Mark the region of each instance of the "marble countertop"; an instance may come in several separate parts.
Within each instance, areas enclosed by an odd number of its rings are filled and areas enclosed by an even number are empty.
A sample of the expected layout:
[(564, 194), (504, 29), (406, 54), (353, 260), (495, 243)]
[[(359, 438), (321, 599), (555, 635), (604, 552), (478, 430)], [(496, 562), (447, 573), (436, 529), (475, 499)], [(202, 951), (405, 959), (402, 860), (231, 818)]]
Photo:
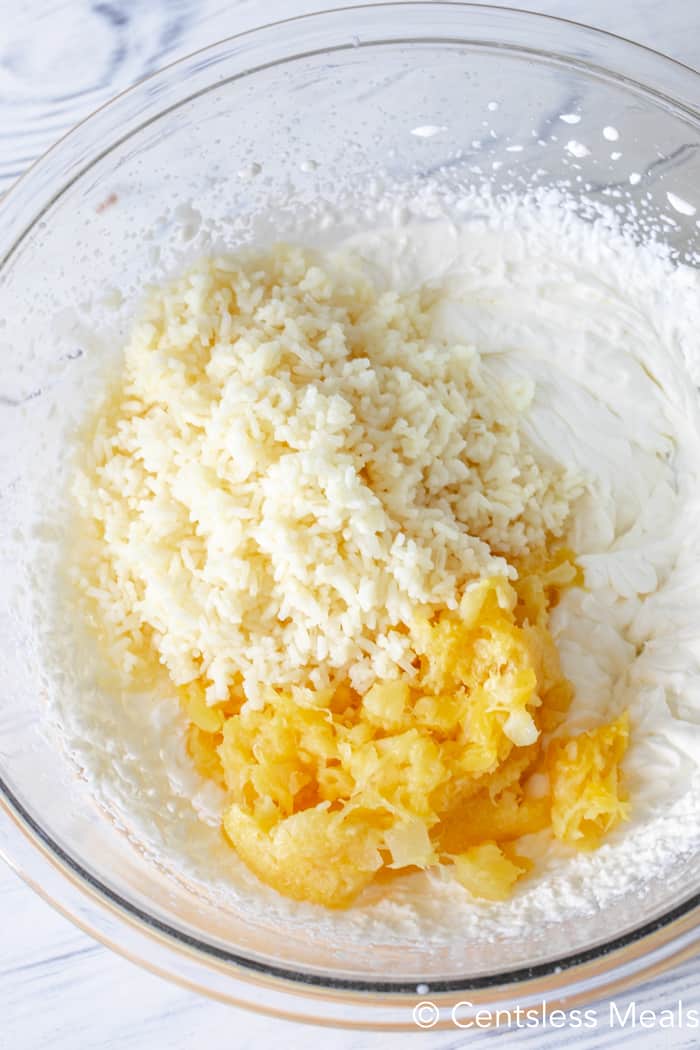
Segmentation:
[[(244, 1050), (247, 1046), (347, 1050), (392, 1050), (405, 1045), (406, 1035), (384, 1035), (301, 1026), (208, 1001), (148, 973), (91, 940), (34, 894), (10, 869), (0, 865), (0, 1050), (93, 1050), (162, 1050), (184, 1050), (198, 1043), (210, 1050)], [(324, 7), (350, 6), (350, 0), (71, 0), (0, 0), (0, 194), (28, 165), (70, 127), (116, 93), (166, 63), (222, 37), (267, 22)], [(700, 69), (700, 0), (518, 0), (517, 6), (586, 22), (645, 44)], [(535, 1029), (426, 1033), (413, 1037), (427, 1050), (508, 1043), (533, 1050), (575, 1044), (576, 1050), (627, 1044), (647, 1050), (657, 1047), (695, 1047), (700, 1045), (700, 1028), (613, 1029), (607, 1025), (607, 1003), (597, 1005), (601, 1022), (595, 1030)], [(700, 1008), (700, 962), (699, 958), (615, 1000), (621, 1013), (634, 1000), (640, 1009)]]

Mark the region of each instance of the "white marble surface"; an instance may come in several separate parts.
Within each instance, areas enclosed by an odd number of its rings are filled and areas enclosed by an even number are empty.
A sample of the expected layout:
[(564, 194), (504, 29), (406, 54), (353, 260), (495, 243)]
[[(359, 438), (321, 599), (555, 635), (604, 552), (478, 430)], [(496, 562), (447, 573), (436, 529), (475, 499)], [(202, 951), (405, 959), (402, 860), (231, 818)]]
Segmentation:
[[(198, 1044), (210, 1050), (251, 1047), (365, 1050), (403, 1046), (407, 1037), (310, 1028), (260, 1016), (202, 999), (143, 971), (89, 939), (36, 896), (8, 869), (0, 866), (0, 1050), (90, 1050), (94, 1048), (129, 1050), (184, 1050)], [(0, 194), (53, 141), (102, 102), (157, 67), (219, 38), (266, 22), (323, 7), (348, 6), (329, 0), (0, 0)], [(518, 6), (587, 22), (656, 48), (696, 68), (700, 67), (700, 0), (519, 0)], [(691, 1028), (611, 1030), (606, 1023), (606, 1004), (599, 1004), (600, 1027), (587, 1033), (565, 1029), (427, 1033), (414, 1037), (425, 1048), (483, 1047), (504, 1041), (525, 1048), (552, 1048), (574, 1043), (577, 1050), (627, 1044), (645, 1048), (700, 1046), (700, 1030)], [(622, 1013), (633, 998), (640, 1007), (659, 1011), (682, 1000), (686, 1007), (700, 1008), (700, 963), (699, 959), (616, 999)]]

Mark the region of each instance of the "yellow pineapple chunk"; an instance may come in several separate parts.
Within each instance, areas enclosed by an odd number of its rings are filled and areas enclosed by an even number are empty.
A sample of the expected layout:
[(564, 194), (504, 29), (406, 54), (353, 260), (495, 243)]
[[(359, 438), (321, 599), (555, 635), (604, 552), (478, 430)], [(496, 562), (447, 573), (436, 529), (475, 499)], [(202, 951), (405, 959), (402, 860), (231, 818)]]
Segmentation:
[(389, 681), (382, 683), (375, 683), (365, 695), (362, 702), (364, 711), (369, 721), (381, 729), (390, 730), (400, 729), (403, 725), (405, 712), (410, 695), (410, 689), (408, 683), (401, 681)]
[(321, 805), (292, 815), (266, 831), (237, 805), (231, 805), (224, 815), (224, 829), (240, 857), (258, 877), (284, 895), (333, 908), (346, 907), (371, 880), (382, 864), (379, 848), (383, 831), (372, 824), (373, 814), (363, 814), (362, 809), (331, 812)]
[(569, 738), (556, 739), (551, 743), (547, 753), (547, 765), (551, 786), (552, 808), (551, 819), (553, 832), (556, 837), (581, 849), (595, 849), (603, 836), (628, 815), (628, 805), (621, 787), (620, 763), (627, 749), (629, 736), (629, 717), (626, 712), (614, 722)]
[(205, 732), (214, 733), (223, 728), (224, 716), (219, 707), (206, 705), (205, 690), (201, 680), (195, 680), (178, 688), (180, 699), (189, 720)]
[(509, 858), (495, 842), (485, 842), (479, 845), (473, 846), (452, 858), (456, 878), (473, 896), (493, 901), (500, 901), (508, 898), (515, 882), (530, 869), (530, 861), (516, 856)]
[(467, 799), (462, 806), (453, 808), (447, 816), (442, 819), (435, 834), (441, 851), (449, 853), (457, 853), (488, 838), (501, 843), (513, 840), (542, 830), (550, 824), (550, 803), (548, 798), (520, 798), (517, 791), (505, 790), (498, 799), (492, 801), (487, 790)]
[(515, 605), (517, 596), (511, 585), (504, 579), (495, 577), (476, 582), (467, 587), (460, 602), (459, 611), (460, 619), (464, 628), (471, 629), (478, 628), (484, 621), (483, 609), (490, 599), (495, 600), (498, 607), (507, 612), (511, 612)]
[(391, 852), (391, 862), (390, 867), (395, 868), (414, 866), (421, 868), (425, 868), (435, 863), (437, 858), (424, 821), (414, 819), (395, 825), (384, 833), (384, 846)]
[(221, 786), (225, 788), (225, 776), (218, 750), (222, 739), (221, 733), (207, 733), (193, 722), (188, 728), (186, 740), (187, 750), (199, 774), (204, 777), (212, 780)]

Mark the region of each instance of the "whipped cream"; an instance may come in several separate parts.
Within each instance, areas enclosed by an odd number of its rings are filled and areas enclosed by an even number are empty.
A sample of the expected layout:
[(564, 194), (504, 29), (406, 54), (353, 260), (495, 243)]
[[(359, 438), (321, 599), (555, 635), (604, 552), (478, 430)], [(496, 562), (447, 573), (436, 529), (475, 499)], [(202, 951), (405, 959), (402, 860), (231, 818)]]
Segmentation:
[(63, 740), (109, 812), (157, 863), (222, 905), (328, 931), (337, 939), (453, 943), (524, 935), (534, 927), (593, 912), (642, 889), (700, 848), (700, 576), (697, 539), (700, 522), (700, 277), (689, 268), (673, 266), (659, 249), (638, 246), (601, 220), (586, 223), (560, 200), (538, 205), (517, 199), (499, 202), (466, 197), (447, 206), (436, 200), (385, 205), (362, 231), (346, 237), (348, 224), (319, 223), (319, 242), (360, 255), (378, 281), (404, 290), (428, 283), (439, 297), (435, 335), (477, 346), (494, 385), (506, 376), (531, 379), (537, 388), (527, 434), (542, 457), (562, 462), (586, 478), (585, 492), (577, 504), (569, 540), (585, 572), (586, 588), (567, 593), (553, 616), (553, 631), (576, 693), (568, 724), (574, 731), (607, 721), (627, 707), (631, 716), (631, 743), (625, 766), (633, 814), (594, 854), (580, 854), (535, 835), (522, 845), (537, 861), (537, 874), (519, 885), (512, 899), (495, 905), (472, 901), (454, 880), (428, 873), (398, 879), (391, 888), (372, 886), (348, 913), (332, 913), (284, 899), (258, 882), (223, 843), (218, 830), (222, 793), (195, 773), (184, 750), (184, 718), (165, 684), (160, 699), (104, 691), (86, 669), (68, 703), (55, 696)]

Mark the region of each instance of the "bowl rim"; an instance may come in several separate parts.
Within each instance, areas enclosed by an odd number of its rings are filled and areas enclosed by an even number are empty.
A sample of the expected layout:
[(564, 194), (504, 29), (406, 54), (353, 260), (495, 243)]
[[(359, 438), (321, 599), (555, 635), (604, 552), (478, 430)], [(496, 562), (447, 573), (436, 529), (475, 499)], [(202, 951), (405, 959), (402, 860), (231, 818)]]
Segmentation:
[[(423, 985), (410, 982), (404, 992), (376, 987), (372, 981), (343, 988), (316, 979), (291, 988), (292, 998), (269, 998), (280, 985), (279, 974), (269, 967), (237, 969), (242, 982), (224, 989), (215, 988), (182, 969), (179, 963), (190, 956), (201, 960), (202, 952), (181, 941), (174, 945), (169, 930), (165, 932), (140, 918), (116, 894), (106, 898), (97, 879), (85, 880), (72, 864), (56, 854), (51, 844), (15, 811), (0, 794), (0, 813), (5, 812), (16, 838), (29, 847), (24, 865), (8, 854), (0, 838), (0, 855), (32, 890), (64, 917), (105, 946), (157, 976), (171, 980), (187, 991), (195, 991), (217, 1001), (253, 1009), (265, 1015), (328, 1027), (396, 1031), (416, 1030), (413, 1010), (406, 1021), (402, 1016), (405, 1009), (429, 996), (428, 1004), (441, 1010), (435, 1029), (453, 1029), (454, 992), (470, 994), (470, 1001), (456, 1004), (477, 1009), (482, 1003), (497, 1008), (503, 1003), (533, 1003), (539, 1009), (568, 1011), (644, 983), (696, 956), (700, 947), (699, 914), (682, 910), (667, 924), (662, 917), (633, 942), (599, 952), (590, 959), (575, 961), (571, 968), (556, 966), (543, 976), (532, 969), (524, 969), (525, 981), (480, 986), (464, 984), (455, 989), (433, 982)], [(396, 1007), (388, 1019), (360, 1011), (360, 1017), (346, 1014), (348, 1004), (366, 1008), (380, 1003)], [(61, 896), (46, 888), (46, 881), (39, 870), (41, 866), (58, 875)], [(204, 958), (208, 969), (230, 976), (232, 969), (218, 959)], [(321, 1015), (308, 1011), (328, 1002), (332, 1010)], [(267, 998), (251, 1001), (245, 993), (253, 988)], [(83, 900), (98, 907), (86, 918)], [(65, 886), (71, 889), (73, 900), (66, 904)], [(574, 970), (578, 981), (572, 985), (568, 978)], [(520, 994), (516, 1001), (511, 996), (514, 986)], [(285, 992), (290, 982), (286, 976), (282, 979)], [(110, 919), (122, 920), (116, 929)], [(344, 1011), (340, 1016), (334, 1011), (337, 1005)], [(620, 969), (619, 962), (634, 964)], [(497, 1019), (486, 1027), (498, 1027)]]
[[(174, 71), (183, 70), (196, 59), (238, 41), (259, 42), (282, 27), (316, 24), (350, 15), (373, 17), (374, 11), (395, 14), (424, 10), (434, 16), (441, 12), (480, 13), (498, 21), (514, 16), (533, 25), (558, 25), (590, 42), (618, 42), (631, 55), (644, 56), (658, 65), (679, 71), (700, 86), (700, 72), (654, 49), (579, 22), (516, 8), (449, 0), (390, 0), (383, 2), (330, 8), (269, 23), (218, 40), (171, 62), (108, 100), (63, 135), (14, 182), (0, 201), (0, 238), (3, 219), (20, 195), (32, 192), (33, 180), (56, 155), (69, 151), (83, 129), (88, 128), (106, 111), (112, 112), (125, 100), (135, 98), (155, 82), (168, 79)], [(34, 848), (44, 852), (54, 866), (86, 893), (150, 935), (163, 939), (171, 950), (194, 952), (209, 965), (233, 966), (240, 976), (284, 982), (307, 995), (327, 991), (416, 998), (416, 981), (370, 980), (325, 976), (273, 964), (218, 947), (189, 934), (152, 915), (102, 883), (54, 839), (28, 811), (0, 774), (0, 805)], [(431, 997), (463, 992), (508, 991), (534, 980), (561, 977), (554, 983), (563, 984), (565, 976), (605, 960), (645, 955), (636, 950), (641, 943), (654, 940), (656, 948), (668, 948), (691, 929), (700, 933), (700, 893), (696, 893), (645, 923), (592, 947), (530, 966), (468, 978), (429, 981)], [(168, 111), (162, 107), (97, 153), (49, 198), (16, 237), (11, 237), (7, 251), (0, 258), (0, 273), (37, 222), (63, 193), (103, 156)], [(634, 85), (656, 100), (668, 103), (700, 122), (700, 108), (651, 87), (607, 66), (598, 66), (584, 58), (544, 49), (531, 49), (540, 55), (570, 59), (590, 73), (602, 72), (616, 82)], [(418, 42), (419, 37), (403, 37), (398, 33), (388, 38), (360, 40), (358, 45), (345, 42), (335, 50), (348, 50), (351, 46), (370, 47), (380, 43), (409, 45)], [(308, 51), (288, 48), (285, 55), (266, 65), (276, 65), (330, 50), (326, 47)], [(422, 33), (420, 39), (426, 42), (452, 44), (486, 42), (469, 40), (467, 25), (464, 39)], [(207, 91), (258, 72), (264, 65), (252, 65), (236, 75), (208, 85)], [(678, 953), (667, 953), (658, 966), (671, 965)], [(65, 913), (62, 904), (45, 893), (46, 899)], [(194, 92), (175, 103), (181, 105), (202, 92)], [(96, 927), (88, 930), (104, 942), (104, 934)], [(75, 923), (86, 928), (76, 914), (68, 913)], [(514, 45), (512, 49), (520, 53), (528, 49)], [(627, 982), (638, 980), (636, 969)], [(29, 873), (19, 872), (32, 885)], [(198, 990), (213, 994), (206, 986)]]
[[(569, 28), (593, 41), (611, 41), (620, 44), (631, 53), (646, 57), (695, 80), (700, 87), (700, 70), (649, 46), (617, 33), (610, 32), (580, 21), (508, 5), (494, 6), (488, 3), (471, 0), (370, 0), (362, 3), (319, 9), (315, 11), (269, 22), (218, 39), (167, 63), (111, 96), (71, 126), (37, 157), (28, 166), (0, 195), (0, 217), (33, 180), (35, 173), (68, 144), (72, 143), (77, 135), (107, 110), (112, 110), (124, 100), (132, 97), (149, 85), (206, 53), (232, 42), (256, 38), (281, 27), (313, 22), (327, 17), (394, 9), (429, 9), (433, 11), (456, 9), (492, 15), (496, 17), (514, 15), (540, 25), (551, 24)], [(666, 100), (685, 110), (696, 120), (700, 120), (700, 103), (692, 104), (625, 76), (608, 67), (599, 67), (601, 71), (641, 88), (647, 93)], [(36, 214), (24, 233), (29, 230), (68, 187), (69, 182)], [(23, 238), (23, 233), (0, 257), (0, 273)], [(117, 139), (108, 147), (91, 158), (88, 168), (123, 140)], [(129, 130), (124, 139), (163, 115), (162, 110), (137, 128)], [(595, 66), (582, 58), (565, 56), (589, 70), (595, 70)], [(315, 52), (296, 52), (285, 56), (284, 62), (311, 55)], [(249, 76), (264, 67), (250, 67), (240, 76)], [(552, 53), (534, 48), (531, 52), (543, 55)], [(85, 173), (79, 170), (71, 182)], [(401, 43), (401, 38), (394, 38), (389, 43)], [(222, 82), (241, 78), (237, 75)], [(404, 43), (416, 42), (411, 38)], [(359, 47), (368, 45), (361, 41)]]

